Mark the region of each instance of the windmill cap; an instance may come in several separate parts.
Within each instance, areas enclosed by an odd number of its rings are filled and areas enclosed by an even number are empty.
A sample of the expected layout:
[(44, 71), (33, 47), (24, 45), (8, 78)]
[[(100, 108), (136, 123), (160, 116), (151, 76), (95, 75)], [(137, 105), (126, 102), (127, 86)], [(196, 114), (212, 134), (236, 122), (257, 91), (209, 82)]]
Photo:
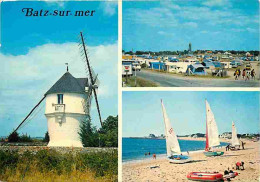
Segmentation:
[(56, 93), (80, 93), (84, 94), (85, 92), (85, 87), (88, 87), (88, 79), (86, 78), (76, 78), (72, 76), (69, 72), (66, 72), (49, 90), (44, 94), (46, 95)]

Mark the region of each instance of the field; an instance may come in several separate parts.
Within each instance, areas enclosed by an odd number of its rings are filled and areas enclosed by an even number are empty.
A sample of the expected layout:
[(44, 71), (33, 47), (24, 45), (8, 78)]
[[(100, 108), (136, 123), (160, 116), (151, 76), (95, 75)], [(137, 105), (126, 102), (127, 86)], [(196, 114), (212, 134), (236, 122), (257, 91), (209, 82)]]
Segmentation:
[(67, 150), (66, 152), (62, 152), (58, 150), (46, 148), (37, 150), (26, 150), (22, 151), (16, 150), (12, 150), (1, 147), (0, 154), (0, 181), (17, 182), (15, 181), (33, 182), (42, 181), (46, 182), (53, 181), (57, 182), (62, 181), (78, 182), (79, 181), (117, 181), (118, 167), (118, 156), (117, 149), (97, 150), (92, 150), (88, 151), (87, 149), (75, 151), (71, 150)]

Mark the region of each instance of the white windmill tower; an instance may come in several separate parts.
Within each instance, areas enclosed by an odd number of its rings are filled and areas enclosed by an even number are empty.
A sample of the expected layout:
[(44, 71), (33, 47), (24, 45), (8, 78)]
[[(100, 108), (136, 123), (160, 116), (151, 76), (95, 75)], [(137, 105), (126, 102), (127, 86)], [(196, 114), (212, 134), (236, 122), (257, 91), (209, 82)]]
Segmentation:
[(48, 146), (53, 147), (51, 146), (83, 147), (81, 140), (78, 133), (80, 129), (80, 123), (86, 119), (86, 114), (83, 107), (82, 103), (87, 99), (87, 95), (85, 90), (85, 86), (88, 85), (88, 78), (75, 78), (67, 71), (46, 93), (46, 104), (45, 115), (47, 119), (48, 125), (48, 131), (50, 139)]
[(94, 94), (95, 99), (100, 121), (102, 127), (102, 122), (97, 95), (98, 81), (97, 77), (92, 69), (91, 69), (87, 54), (83, 36), (81, 32), (80, 34), (81, 40), (84, 53), (84, 59), (87, 64), (87, 71), (89, 78), (75, 78), (70, 74), (67, 65), (67, 72), (46, 92), (44, 96), (30, 112), (25, 118), (18, 126), (13, 132), (13, 133), (17, 131), (28, 119), (35, 111), (46, 97), (45, 117), (46, 116), (48, 124), (48, 131), (50, 139), (48, 146), (53, 147), (83, 147), (80, 137), (79, 133), (81, 124), (87, 117), (90, 113), (91, 102), (92, 98), (92, 94)]

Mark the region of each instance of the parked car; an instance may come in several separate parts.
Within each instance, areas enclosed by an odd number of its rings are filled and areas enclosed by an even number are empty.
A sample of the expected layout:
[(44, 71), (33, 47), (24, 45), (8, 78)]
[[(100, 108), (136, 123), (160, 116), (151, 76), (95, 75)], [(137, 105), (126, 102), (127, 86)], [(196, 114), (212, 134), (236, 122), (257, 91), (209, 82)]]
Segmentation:
[(252, 67), (251, 64), (246, 64), (245, 70), (246, 69), (247, 70), (251, 70)]

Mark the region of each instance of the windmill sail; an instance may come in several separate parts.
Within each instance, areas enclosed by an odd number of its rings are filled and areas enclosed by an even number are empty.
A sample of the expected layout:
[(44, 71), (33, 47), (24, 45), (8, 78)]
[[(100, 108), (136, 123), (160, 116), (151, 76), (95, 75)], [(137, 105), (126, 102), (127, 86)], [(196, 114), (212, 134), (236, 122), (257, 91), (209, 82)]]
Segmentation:
[(205, 150), (209, 150), (209, 148), (220, 145), (219, 138), (219, 134), (217, 125), (215, 120), (214, 115), (207, 100), (205, 101), (206, 103), (206, 146)]
[(234, 122), (232, 122), (232, 146), (235, 146), (240, 145), (239, 141), (237, 137), (237, 132)]
[(170, 121), (166, 112), (166, 110), (163, 104), (163, 103), (162, 99), (161, 102), (163, 114), (164, 121), (165, 127), (166, 144), (167, 148), (167, 156), (171, 156), (174, 153), (181, 153), (180, 147), (179, 144), (177, 137), (171, 125)]
[(89, 75), (91, 87), (90, 85), (89, 90), (88, 99), (87, 108), (88, 106), (87, 112), (89, 115), (89, 110), (91, 103), (92, 96), (92, 92), (93, 90), (95, 101), (96, 101), (96, 105), (98, 113), (101, 126), (103, 125), (102, 121), (101, 114), (99, 106), (99, 104), (97, 96), (97, 89), (95, 88), (99, 87), (96, 85), (98, 84), (97, 75), (95, 74), (93, 69), (91, 68), (88, 57), (84, 40), (83, 34), (84, 33), (80, 32), (80, 35), (83, 49), (85, 57), (85, 60), (87, 64), (87, 68)]

